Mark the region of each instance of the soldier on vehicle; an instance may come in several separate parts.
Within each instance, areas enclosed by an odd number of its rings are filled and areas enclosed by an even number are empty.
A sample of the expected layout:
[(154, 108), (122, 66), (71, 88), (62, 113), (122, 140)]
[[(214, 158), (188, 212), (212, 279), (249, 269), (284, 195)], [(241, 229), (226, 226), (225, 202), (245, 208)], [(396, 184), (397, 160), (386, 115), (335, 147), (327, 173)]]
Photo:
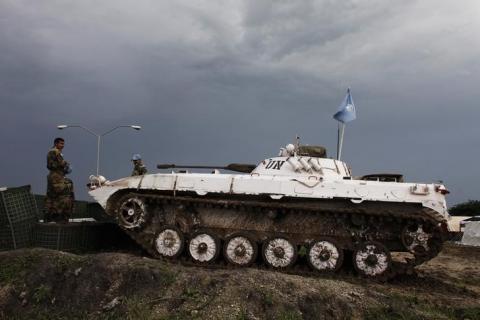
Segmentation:
[(134, 154), (132, 157), (132, 161), (134, 165), (134, 168), (132, 172), (131, 176), (143, 175), (147, 173), (147, 169), (145, 165), (142, 162), (141, 155), (139, 154)]
[(73, 211), (74, 201), (73, 181), (65, 177), (65, 175), (71, 173), (71, 168), (68, 162), (64, 160), (62, 152), (65, 142), (63, 138), (55, 138), (53, 148), (48, 151), (47, 158), (47, 167), (49, 171), (47, 178), (47, 193), (45, 201), (45, 211), (44, 222), (68, 222)]

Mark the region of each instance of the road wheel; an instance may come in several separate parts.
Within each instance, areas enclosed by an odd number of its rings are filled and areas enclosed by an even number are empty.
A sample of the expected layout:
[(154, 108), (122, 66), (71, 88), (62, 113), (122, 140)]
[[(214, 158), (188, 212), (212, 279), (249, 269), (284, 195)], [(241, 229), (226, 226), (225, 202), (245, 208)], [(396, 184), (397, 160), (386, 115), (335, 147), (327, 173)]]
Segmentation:
[(229, 263), (236, 266), (241, 266), (243, 267), (251, 265), (255, 260), (257, 256), (257, 244), (253, 241), (247, 236), (241, 233), (239, 233), (229, 236), (225, 242), (223, 252), (224, 256)]
[(262, 251), (263, 257), (265, 262), (270, 266), (274, 268), (287, 268), (291, 266), (295, 263), (297, 256), (297, 249), (295, 245), (291, 242), (285, 238), (278, 237), (269, 240), (264, 243)]
[(366, 277), (381, 277), (387, 273), (391, 266), (391, 256), (389, 251), (383, 244), (376, 242), (368, 241), (361, 244), (354, 252), (353, 256), (353, 260), (354, 266), (358, 273)]
[(209, 263), (213, 261), (218, 257), (220, 250), (220, 241), (213, 234), (206, 232), (201, 231), (195, 233), (192, 237), (189, 243), (188, 250), (192, 258), (195, 262), (204, 263)]
[(173, 226), (165, 226), (160, 230), (155, 239), (155, 248), (158, 253), (162, 256), (168, 258), (176, 258), (182, 253), (184, 245), (184, 237), (181, 231), (177, 228)]
[(329, 240), (320, 240), (318, 241), (314, 241), (310, 246), (308, 250), (307, 259), (309, 264), (313, 269), (317, 271), (324, 272), (328, 271), (333, 272), (338, 270), (342, 264), (343, 260), (343, 251), (333, 242)]

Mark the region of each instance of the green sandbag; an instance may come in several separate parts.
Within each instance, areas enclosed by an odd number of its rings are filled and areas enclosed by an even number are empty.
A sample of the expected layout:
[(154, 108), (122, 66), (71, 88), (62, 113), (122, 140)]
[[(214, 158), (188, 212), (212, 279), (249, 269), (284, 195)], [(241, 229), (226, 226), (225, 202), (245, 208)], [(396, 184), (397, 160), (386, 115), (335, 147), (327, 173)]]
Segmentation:
[(297, 154), (301, 156), (308, 156), (313, 157), (326, 158), (327, 156), (327, 152), (325, 147), (321, 146), (312, 146), (302, 145), (298, 147), (298, 151)]

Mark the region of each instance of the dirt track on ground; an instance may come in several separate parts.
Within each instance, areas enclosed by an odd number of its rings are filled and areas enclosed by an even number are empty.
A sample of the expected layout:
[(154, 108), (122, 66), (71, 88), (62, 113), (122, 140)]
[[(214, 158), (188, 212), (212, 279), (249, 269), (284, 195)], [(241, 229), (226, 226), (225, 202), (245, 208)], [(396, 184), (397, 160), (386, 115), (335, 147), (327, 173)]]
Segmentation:
[(377, 283), (346, 274), (331, 276), (301, 276), (251, 268), (245, 269), (211, 269), (200, 267), (190, 267), (126, 253), (103, 253), (79, 255), (43, 249), (28, 249), (0, 253), (0, 318), (13, 319), (226, 319), (480, 319), (480, 248), (447, 245), (437, 258), (417, 268), (417, 274), (394, 279), (386, 283)]

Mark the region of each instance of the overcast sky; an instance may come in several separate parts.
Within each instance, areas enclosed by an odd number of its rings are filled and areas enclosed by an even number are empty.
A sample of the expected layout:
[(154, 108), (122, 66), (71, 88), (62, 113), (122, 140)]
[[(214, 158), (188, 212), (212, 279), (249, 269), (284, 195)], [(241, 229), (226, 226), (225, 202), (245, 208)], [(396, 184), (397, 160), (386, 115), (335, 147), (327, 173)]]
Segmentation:
[(449, 1), (382, 1), (378, 0), (322, 1), (119, 1), (53, 1), (0, 0), (0, 180), (0, 186), (32, 185), (34, 193), (45, 193), (47, 172), (45, 157), (56, 135), (66, 138), (65, 157), (75, 167), (71, 178), (75, 181), (78, 198), (89, 199), (84, 187), (96, 167), (96, 138), (78, 128), (56, 130), (58, 124), (81, 124), (101, 134), (118, 125), (139, 124), (144, 130), (119, 129), (105, 136), (101, 152), (101, 173), (111, 180), (131, 174), (131, 154), (141, 153), (150, 172), (156, 172), (156, 163), (203, 164), (223, 165), (232, 162), (256, 163), (277, 153), (298, 134), (303, 144), (319, 144), (328, 147), (329, 156), (335, 156), (337, 122), (331, 118), (350, 86), (357, 109), (357, 119), (347, 125), (342, 159), (352, 167), (354, 175), (382, 172), (402, 172), (408, 181), (431, 182), (443, 180), (452, 193), (447, 197), (450, 205), (470, 199), (479, 199), (480, 75), (480, 4), (479, 0)]

